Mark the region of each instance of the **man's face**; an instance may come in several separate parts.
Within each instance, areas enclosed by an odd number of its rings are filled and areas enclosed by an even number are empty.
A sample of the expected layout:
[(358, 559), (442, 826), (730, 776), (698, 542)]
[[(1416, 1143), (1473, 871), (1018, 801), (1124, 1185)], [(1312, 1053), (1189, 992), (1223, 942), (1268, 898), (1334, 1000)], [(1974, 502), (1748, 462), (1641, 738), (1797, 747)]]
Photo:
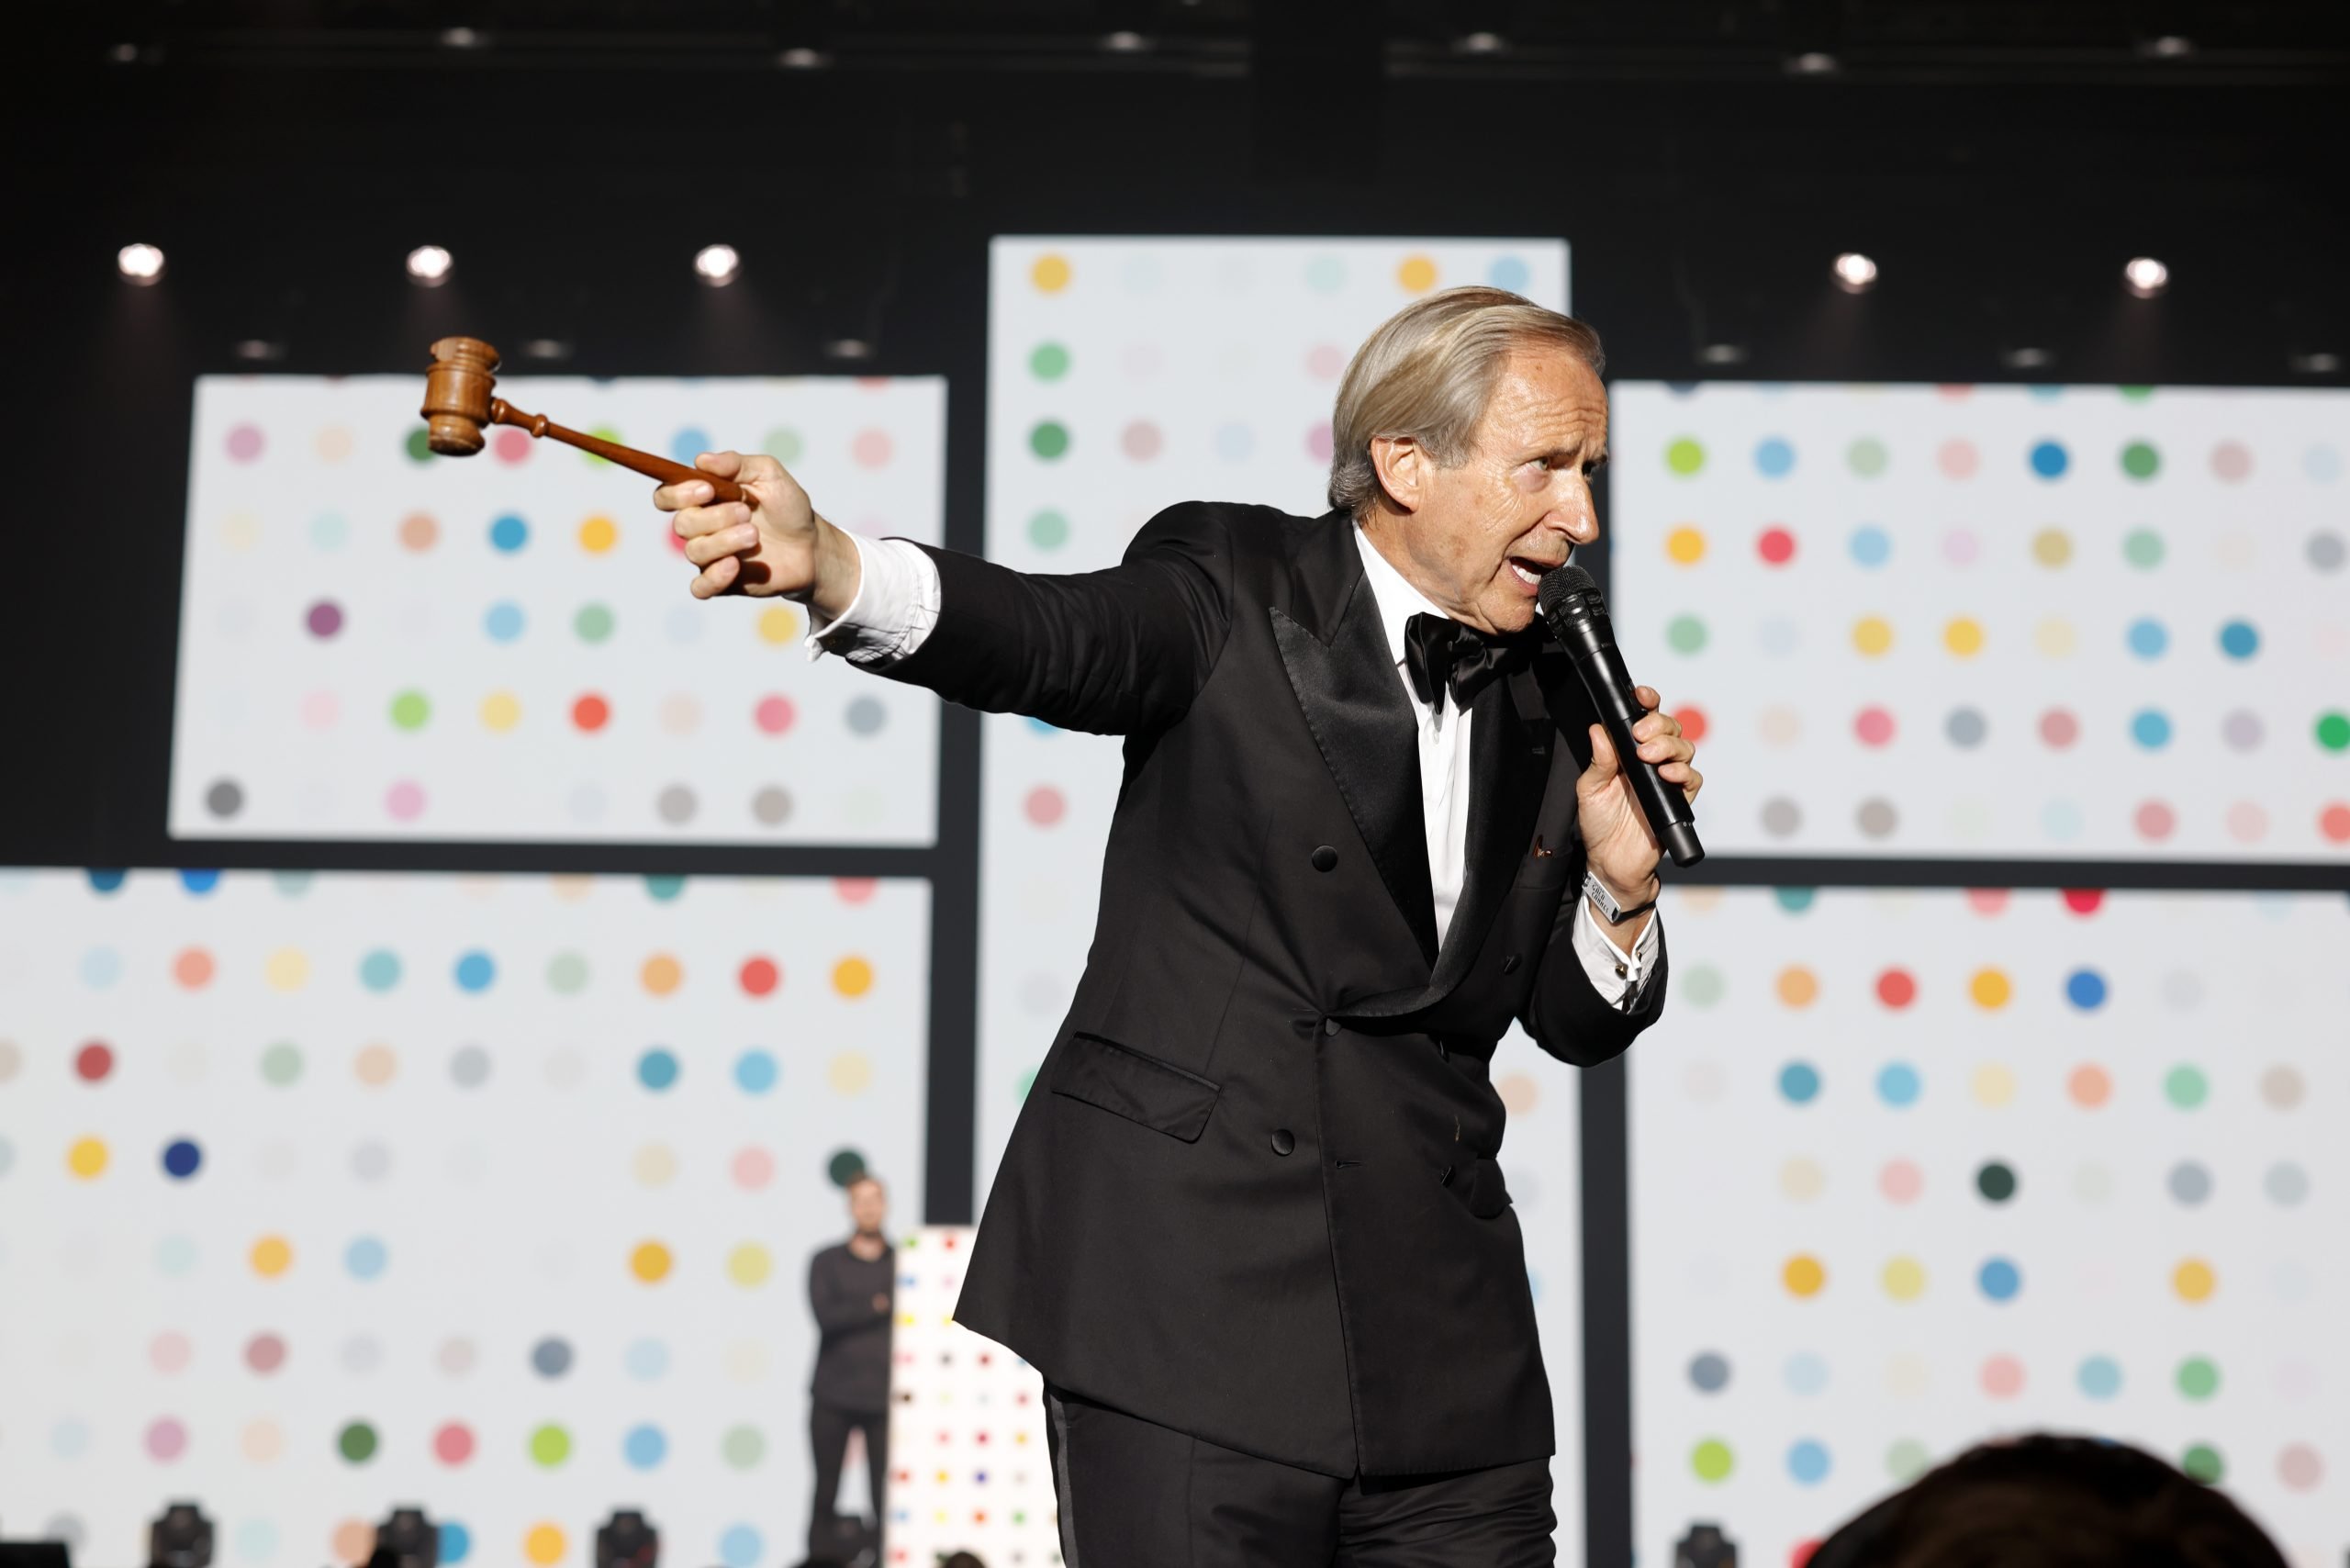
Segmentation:
[(1607, 411), (1605, 388), (1590, 367), (1567, 350), (1543, 348), (1517, 351), (1505, 363), (1465, 462), (1453, 468), (1438, 467), (1422, 451), (1407, 455), (1410, 513), (1392, 533), (1411, 563), (1407, 574), (1429, 599), (1459, 621), (1492, 633), (1520, 632), (1535, 620), (1538, 578), (1565, 561), (1571, 547), (1596, 541), (1598, 526), (1589, 482), (1606, 452)]
[(886, 1221), (886, 1192), (878, 1181), (859, 1181), (848, 1190), (849, 1214), (855, 1226), (860, 1232), (879, 1233)]

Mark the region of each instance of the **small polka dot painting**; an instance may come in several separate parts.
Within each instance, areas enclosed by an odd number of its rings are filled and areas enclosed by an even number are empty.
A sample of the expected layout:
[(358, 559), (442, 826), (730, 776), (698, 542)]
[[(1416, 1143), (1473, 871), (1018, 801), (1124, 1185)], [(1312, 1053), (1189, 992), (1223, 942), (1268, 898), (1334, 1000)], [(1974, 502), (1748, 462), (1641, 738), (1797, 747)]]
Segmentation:
[[(921, 846), (935, 836), (937, 703), (927, 693), (805, 654), (806, 617), (775, 599), (693, 600), (678, 542), (638, 476), (572, 452), (555, 462), (520, 430), (503, 430), (476, 458), (454, 462), (422, 450), (412, 376), (215, 377), (197, 382), (170, 828), (180, 838), (626, 841)], [(499, 388), (574, 425), (687, 462), (712, 448), (767, 453), (787, 462), (834, 520), (861, 534), (940, 543), (943, 532), (945, 382), (937, 377), (522, 379)], [(781, 745), (772, 713), (798, 719)]]

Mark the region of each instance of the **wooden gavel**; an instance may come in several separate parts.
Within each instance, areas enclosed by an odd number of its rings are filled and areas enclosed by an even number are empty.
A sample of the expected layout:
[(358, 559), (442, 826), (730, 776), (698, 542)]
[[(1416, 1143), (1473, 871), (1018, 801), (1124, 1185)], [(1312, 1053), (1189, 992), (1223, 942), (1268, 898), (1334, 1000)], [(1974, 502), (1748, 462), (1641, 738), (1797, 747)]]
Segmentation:
[(491, 394), (500, 357), (486, 342), (467, 337), (449, 337), (431, 344), (432, 358), (420, 412), (428, 422), (428, 445), (432, 452), (448, 456), (468, 456), (482, 450), (485, 425), (508, 425), (527, 431), (533, 438), (552, 438), (643, 475), (669, 483), (699, 479), (711, 487), (718, 501), (742, 501), (745, 496), (739, 485), (684, 465), (553, 423), (544, 416), (520, 411)]

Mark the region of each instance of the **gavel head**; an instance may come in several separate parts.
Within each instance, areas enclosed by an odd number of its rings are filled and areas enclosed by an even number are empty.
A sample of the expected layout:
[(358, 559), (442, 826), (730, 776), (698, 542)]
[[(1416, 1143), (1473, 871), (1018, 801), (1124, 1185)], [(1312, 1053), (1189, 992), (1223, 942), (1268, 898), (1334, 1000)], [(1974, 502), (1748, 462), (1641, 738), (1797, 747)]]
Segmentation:
[(448, 337), (431, 344), (432, 358), (420, 412), (428, 422), (428, 444), (433, 453), (455, 457), (478, 453), (484, 443), (484, 425), (490, 420), (494, 375), (500, 363), (498, 352), (487, 342), (468, 337)]

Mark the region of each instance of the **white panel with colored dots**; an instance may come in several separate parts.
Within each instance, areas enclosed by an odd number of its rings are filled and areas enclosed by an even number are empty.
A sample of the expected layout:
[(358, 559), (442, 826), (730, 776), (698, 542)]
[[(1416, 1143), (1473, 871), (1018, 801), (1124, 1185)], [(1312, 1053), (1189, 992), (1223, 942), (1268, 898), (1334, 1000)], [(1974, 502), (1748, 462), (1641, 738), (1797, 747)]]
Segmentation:
[(2350, 578), (2344, 576), (2350, 393), (2321, 390), (1617, 383), (1613, 390), (1612, 608), (1628, 667), (1702, 733), (1700, 831), (1710, 851), (1734, 854), (2350, 862)]
[(145, 1523), (171, 1498), (197, 1498), (219, 1527), (218, 1562), (248, 1568), (364, 1562), (375, 1521), (412, 1502), (442, 1525), (442, 1563), (576, 1568), (592, 1561), (593, 1529), (616, 1506), (643, 1508), (673, 1561), (761, 1568), (801, 1555), (812, 1489), (806, 1394), (818, 1341), (805, 1283), (810, 1256), (849, 1234), (843, 1182), (866, 1170), (884, 1180), (901, 1222), (914, 1219), (923, 1193), (929, 887), (918, 880), (48, 870), (0, 873), (0, 1507), (12, 1533), (69, 1538), (82, 1561), (143, 1562)]
[[(211, 377), (196, 384), (169, 822), (176, 837), (926, 845), (934, 839), (937, 706), (922, 689), (863, 678), (836, 659), (807, 660), (804, 612), (779, 599), (692, 600), (678, 543), (649, 499), (654, 481), (511, 427), (490, 430), (485, 451), (460, 461), (430, 454), (417, 411), (421, 377)], [(937, 543), (942, 535), (945, 386), (941, 378), (706, 379), (520, 377), (500, 381), (499, 394), (561, 422), (689, 463), (702, 450), (765, 451), (785, 461), (827, 518), (855, 532)]]
[(2350, 1011), (2350, 904), (2340, 895), (1786, 889), (1670, 890), (1662, 903), (1673, 943), (1673, 1001), (1630, 1054), (1635, 1478), (1639, 1558), (1662, 1562), (1695, 1522), (1720, 1524), (1752, 1564), (1801, 1564), (1809, 1544), (1878, 1496), (1986, 1438), (2033, 1429), (2088, 1433), (2128, 1440), (2228, 1491), (2302, 1564), (2340, 1563), (2350, 1536), (2341, 1501), (2350, 1476), (2350, 1165), (2337, 1126), (2350, 1091), (2341, 1021)]

